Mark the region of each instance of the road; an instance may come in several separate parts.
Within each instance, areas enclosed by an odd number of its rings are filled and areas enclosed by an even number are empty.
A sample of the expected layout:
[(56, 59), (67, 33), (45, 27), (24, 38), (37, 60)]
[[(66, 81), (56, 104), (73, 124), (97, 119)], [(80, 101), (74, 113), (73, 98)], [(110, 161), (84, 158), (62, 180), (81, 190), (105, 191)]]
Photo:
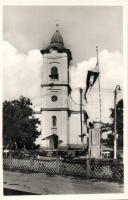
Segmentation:
[(94, 179), (89, 179), (77, 177), (66, 176), (52, 175), (52, 176), (40, 173), (22, 173), (17, 171), (13, 172), (9, 171), (4, 171), (4, 188), (8, 191), (7, 189), (11, 189), (21, 191), (37, 194), (47, 195), (50, 194), (87, 194), (108, 193), (119, 193), (123, 192), (123, 185), (124, 184), (105, 181), (101, 181)]

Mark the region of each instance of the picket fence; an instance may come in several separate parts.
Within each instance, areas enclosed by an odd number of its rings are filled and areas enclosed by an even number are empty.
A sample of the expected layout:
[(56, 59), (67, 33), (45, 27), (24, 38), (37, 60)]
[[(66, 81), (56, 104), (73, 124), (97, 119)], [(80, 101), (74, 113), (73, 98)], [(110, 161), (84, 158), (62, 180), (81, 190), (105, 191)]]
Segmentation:
[(17, 158), (7, 157), (8, 158), (3, 158), (3, 168), (6, 170), (20, 170), (30, 172), (39, 172), (49, 174), (72, 175), (70, 176), (83, 176), (89, 178), (112, 179), (110, 180), (117, 181), (123, 181), (124, 173), (123, 167), (123, 163), (106, 162), (100, 161), (96, 161), (89, 159), (83, 160), (79, 160), (65, 161), (58, 158), (54, 159), (46, 159), (44, 160), (32, 158), (25, 158), (21, 159)]

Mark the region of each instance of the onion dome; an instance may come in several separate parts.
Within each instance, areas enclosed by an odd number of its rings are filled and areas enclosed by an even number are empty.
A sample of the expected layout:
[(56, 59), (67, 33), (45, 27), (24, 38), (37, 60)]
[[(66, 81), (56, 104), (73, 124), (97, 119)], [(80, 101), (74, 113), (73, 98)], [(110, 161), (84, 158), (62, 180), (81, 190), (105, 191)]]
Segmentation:
[(56, 31), (52, 37), (51, 39), (50, 46), (49, 45), (50, 49), (52, 47), (56, 47), (60, 49), (64, 48), (63, 45), (63, 39), (59, 31), (60, 30), (56, 30)]
[(59, 31), (60, 30), (56, 30), (56, 31), (52, 37), (51, 40), (51, 44), (54, 43), (59, 43), (63, 45), (63, 39)]
[[(68, 58), (68, 63), (70, 64), (71, 59), (72, 61), (72, 56), (70, 50), (65, 48), (64, 46), (63, 39), (58, 29), (57, 29), (55, 33), (54, 33), (52, 37), (49, 45), (46, 49), (42, 49), (41, 52), (42, 54), (49, 53), (50, 53), (50, 51), (51, 49), (56, 50), (57, 50), (57, 52), (61, 53), (65, 52), (67, 54)], [(57, 26), (58, 28), (58, 25)]]

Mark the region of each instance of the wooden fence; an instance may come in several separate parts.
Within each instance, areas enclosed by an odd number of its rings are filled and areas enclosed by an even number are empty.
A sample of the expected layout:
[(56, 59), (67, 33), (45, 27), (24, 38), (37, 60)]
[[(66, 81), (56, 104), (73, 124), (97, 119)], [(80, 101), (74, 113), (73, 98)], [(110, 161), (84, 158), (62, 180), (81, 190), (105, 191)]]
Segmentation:
[(45, 160), (30, 158), (24, 158), (22, 159), (9, 157), (3, 159), (3, 165), (4, 169), (9, 169), (27, 171), (39, 172), (49, 174), (72, 175), (70, 176), (83, 176), (89, 178), (112, 179), (110, 180), (117, 181), (123, 181), (123, 175), (124, 177), (123, 168), (123, 163), (105, 162), (101, 161), (103, 160), (98, 161), (90, 160), (92, 159), (81, 160), (65, 161), (58, 158), (56, 159), (45, 159)]

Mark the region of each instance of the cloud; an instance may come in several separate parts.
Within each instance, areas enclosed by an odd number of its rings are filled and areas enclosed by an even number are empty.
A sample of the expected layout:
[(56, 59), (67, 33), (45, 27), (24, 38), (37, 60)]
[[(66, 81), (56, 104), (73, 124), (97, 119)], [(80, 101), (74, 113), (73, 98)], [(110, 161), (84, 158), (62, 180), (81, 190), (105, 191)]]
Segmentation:
[[(109, 52), (108, 50), (104, 50), (99, 53), (99, 65), (100, 77), (101, 87), (104, 88), (109, 88), (114, 89), (117, 84), (123, 85), (122, 84), (122, 73), (123, 69), (122, 62), (122, 54), (121, 56), (120, 52)], [(93, 57), (86, 61), (82, 61), (82, 62), (77, 64), (77, 66), (72, 66), (70, 70), (70, 75), (71, 81), (70, 83), (72, 88), (81, 88), (85, 89), (86, 85), (86, 81), (87, 71), (91, 69), (95, 68), (96, 64), (96, 57)]]
[[(112, 108), (113, 107), (114, 99), (113, 93), (115, 88), (119, 83), (123, 89), (123, 77), (122, 79), (123, 72), (122, 59), (122, 55), (118, 52), (109, 52), (108, 50), (104, 50), (100, 52), (99, 53), (99, 68), (100, 74), (101, 96), (101, 115), (102, 119), (101, 120), (105, 122), (111, 121), (110, 116), (110, 108)], [(77, 64), (77, 66), (71, 66), (70, 71), (70, 83), (73, 90), (70, 100), (71, 104), (71, 108), (75, 110), (79, 110), (80, 96), (79, 92), (79, 88), (81, 88), (85, 89), (86, 87), (86, 83), (87, 71), (95, 68), (97, 59), (95, 58), (97, 57), (93, 57), (88, 60)], [(83, 100), (84, 107), (87, 112), (88, 112), (90, 120), (93, 121), (99, 121), (100, 119), (100, 103), (99, 98), (98, 81), (96, 81), (96, 82), (92, 89), (87, 94), (88, 103), (87, 103)], [(122, 92), (120, 96), (120, 94), (118, 94), (122, 99)]]
[[(43, 65), (42, 56), (39, 50), (35, 49), (30, 51), (26, 54), (22, 54), (14, 47), (8, 42), (4, 41), (3, 44), (3, 72), (4, 100), (9, 100), (13, 99), (18, 98), (22, 95), (28, 97), (34, 101), (35, 105), (41, 106), (41, 89), (40, 87), (42, 79), (41, 73)], [(104, 50), (99, 53), (99, 62), (100, 76), (101, 88), (108, 88), (112, 90), (108, 93), (101, 91), (102, 105), (102, 116), (104, 121), (108, 121), (110, 114), (109, 108), (113, 106), (113, 91), (116, 85), (119, 84), (122, 86), (122, 73), (123, 69), (122, 62), (122, 55), (118, 52), (109, 52), (108, 50)], [(86, 86), (85, 84), (86, 82), (87, 70), (92, 69), (96, 66), (96, 57), (93, 57), (88, 60), (83, 61), (76, 66), (70, 66), (70, 84), (72, 88), (72, 100), (70, 97), (71, 109), (75, 110), (79, 110), (79, 89), (81, 86), (84, 90)], [(85, 107), (88, 113), (91, 120), (97, 120), (99, 117), (99, 101), (98, 90), (94, 92), (93, 90), (88, 93), (87, 99), (88, 97), (88, 104), (83, 100)], [(99, 84), (95, 83), (94, 87), (97, 88)]]
[(6, 42), (3, 42), (3, 70), (4, 90), (4, 99), (8, 100), (12, 99), (17, 98), (22, 95), (23, 95), (30, 98), (39, 98), (40, 96), (41, 72), (42, 58), (40, 51), (35, 49), (36, 50), (29, 51), (28, 54), (20, 54), (15, 47), (13, 47), (10, 43)]

